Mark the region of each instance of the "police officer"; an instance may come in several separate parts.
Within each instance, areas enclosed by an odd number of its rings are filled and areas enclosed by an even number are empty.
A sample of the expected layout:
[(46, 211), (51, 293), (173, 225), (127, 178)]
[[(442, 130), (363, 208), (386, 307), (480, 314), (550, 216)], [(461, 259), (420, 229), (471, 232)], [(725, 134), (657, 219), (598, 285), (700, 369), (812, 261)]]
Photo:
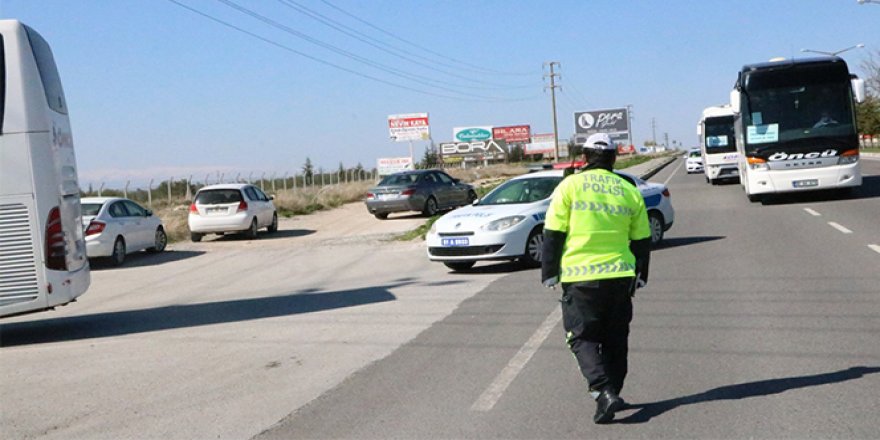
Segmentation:
[(569, 348), (573, 352), (597, 406), (594, 423), (608, 423), (625, 404), (619, 396), (627, 373), (627, 360), (629, 325), (632, 318), (632, 297), (636, 288), (646, 285), (650, 253), (650, 230), (644, 201), (633, 181), (611, 170), (616, 158), (616, 147), (607, 134), (599, 133), (590, 136), (584, 146), (586, 165), (583, 172), (566, 177), (555, 190), (545, 219), (542, 255), (542, 281), (545, 286), (553, 288), (561, 282), (563, 323)]

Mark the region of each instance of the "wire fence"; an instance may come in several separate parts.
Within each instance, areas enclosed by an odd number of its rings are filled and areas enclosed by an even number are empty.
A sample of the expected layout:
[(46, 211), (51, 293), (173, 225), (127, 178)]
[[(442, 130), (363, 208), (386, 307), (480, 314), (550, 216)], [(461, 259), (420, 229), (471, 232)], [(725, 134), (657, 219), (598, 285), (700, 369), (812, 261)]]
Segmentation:
[(375, 182), (379, 178), (377, 170), (352, 169), (330, 173), (322, 172), (296, 174), (284, 173), (280, 176), (275, 172), (267, 177), (267, 173), (262, 173), (255, 179), (255, 173), (243, 174), (210, 173), (199, 179), (193, 175), (178, 178), (171, 176), (164, 180), (152, 178), (144, 189), (141, 185), (136, 187), (132, 186), (131, 181), (126, 181), (122, 188), (108, 188), (105, 182), (90, 184), (88, 188), (81, 188), (81, 197), (123, 197), (143, 203), (152, 209), (154, 204), (172, 205), (191, 202), (194, 194), (201, 188), (209, 185), (229, 183), (247, 183), (257, 186), (264, 192), (272, 194), (282, 191), (300, 191), (312, 189), (320, 189), (328, 186), (369, 181)]

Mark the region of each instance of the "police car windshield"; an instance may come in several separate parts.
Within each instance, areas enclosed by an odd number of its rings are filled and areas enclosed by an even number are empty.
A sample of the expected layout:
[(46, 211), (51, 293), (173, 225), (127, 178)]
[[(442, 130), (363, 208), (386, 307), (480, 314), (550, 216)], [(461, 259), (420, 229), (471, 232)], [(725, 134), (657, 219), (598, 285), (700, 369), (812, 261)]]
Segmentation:
[(517, 179), (508, 181), (498, 187), (480, 200), (479, 205), (496, 205), (509, 204), (532, 203), (546, 199), (551, 196), (554, 189), (562, 180), (562, 176), (552, 176), (548, 177), (540, 177), (524, 179)]

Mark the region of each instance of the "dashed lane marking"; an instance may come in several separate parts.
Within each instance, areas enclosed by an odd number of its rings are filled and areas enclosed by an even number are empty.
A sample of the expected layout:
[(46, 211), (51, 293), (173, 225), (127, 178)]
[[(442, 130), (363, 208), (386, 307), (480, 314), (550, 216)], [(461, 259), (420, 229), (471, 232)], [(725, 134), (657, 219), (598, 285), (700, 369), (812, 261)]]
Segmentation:
[(841, 225), (837, 223), (833, 222), (828, 222), (829, 225), (841, 232), (845, 234), (850, 234), (853, 232), (852, 231)]
[(551, 331), (561, 319), (561, 308), (557, 307), (549, 314), (545, 320), (515, 355), (511, 359), (507, 365), (498, 375), (472, 406), (470, 410), (485, 412), (491, 410), (512, 382), (529, 361), (547, 337)]
[(874, 251), (878, 253), (880, 253), (880, 245), (873, 244), (869, 244), (868, 247)]
[(804, 208), (805, 211), (810, 214), (814, 216), (820, 216), (822, 215), (818, 212), (810, 208)]
[(684, 163), (684, 161), (683, 161), (678, 164), (678, 165), (671, 173), (663, 183), (664, 185), (668, 185), (669, 180), (675, 175), (678, 170)]

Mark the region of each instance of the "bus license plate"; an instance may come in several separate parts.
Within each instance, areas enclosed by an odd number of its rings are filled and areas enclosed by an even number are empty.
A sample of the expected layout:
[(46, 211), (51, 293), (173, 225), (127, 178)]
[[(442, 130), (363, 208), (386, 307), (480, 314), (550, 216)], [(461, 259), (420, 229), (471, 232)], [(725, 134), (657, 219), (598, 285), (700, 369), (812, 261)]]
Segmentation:
[(469, 246), (469, 238), (445, 238), (440, 240), (443, 246), (453, 247), (464, 246)]
[(796, 188), (814, 187), (818, 186), (818, 179), (809, 179), (805, 180), (802, 180), (792, 181), (793, 187)]

